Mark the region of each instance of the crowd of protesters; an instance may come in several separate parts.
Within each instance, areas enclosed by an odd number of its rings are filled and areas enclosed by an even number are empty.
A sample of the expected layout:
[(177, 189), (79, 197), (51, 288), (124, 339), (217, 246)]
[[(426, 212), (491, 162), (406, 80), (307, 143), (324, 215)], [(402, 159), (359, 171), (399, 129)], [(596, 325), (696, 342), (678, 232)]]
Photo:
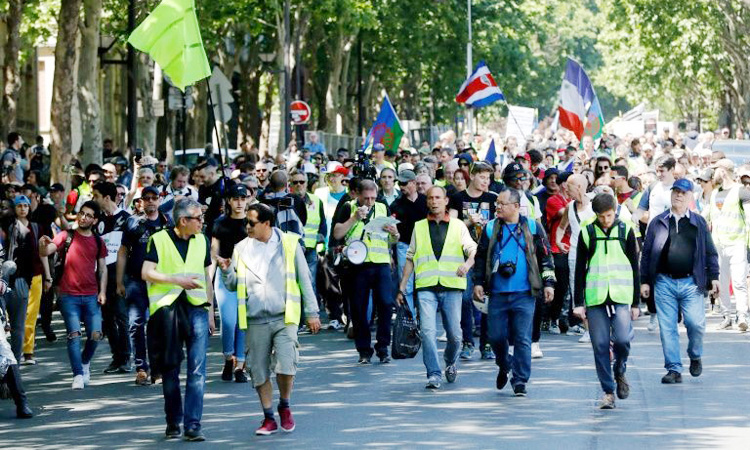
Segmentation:
[[(748, 272), (750, 165), (739, 165), (711, 147), (714, 141), (728, 137), (729, 130), (647, 133), (640, 137), (605, 135), (599, 140), (541, 127), (525, 142), (492, 134), (444, 133), (436, 143), (413, 147), (404, 140), (397, 152), (376, 144), (362, 158), (349, 149), (328, 149), (315, 137), (302, 148), (294, 144), (276, 156), (261, 155), (249, 143), (224, 167), (210, 147), (194, 166), (172, 165), (148, 155), (125, 157), (105, 141), (105, 164), (70, 165), (71, 190), (49, 180), (49, 153), (40, 139), (30, 148), (17, 133), (11, 133), (1, 158), (0, 225), (4, 260), (16, 263), (0, 282), (5, 330), (0, 341), (0, 374), (15, 400), (19, 417), (32, 417), (18, 366), (34, 366), (37, 325), (50, 343), (59, 339), (52, 326), (54, 311), (61, 311), (74, 390), (85, 389), (94, 374), (132, 373), (136, 385), (163, 384), (168, 438), (204, 439), (201, 424), (209, 336), (220, 330), (223, 359), (222, 381), (254, 384), (264, 416), (258, 435), (295, 430), (289, 401), (299, 360), (298, 335), (324, 329), (348, 334), (358, 355), (353, 364), (391, 363), (392, 319), (395, 308), (403, 307), (419, 318), (428, 390), (456, 382), (461, 362), (477, 358), (497, 364), (496, 389), (510, 383), (515, 396), (526, 396), (533, 358), (543, 358), (542, 332), (574, 336), (577, 342), (591, 344), (603, 396), (599, 407), (609, 409), (629, 395), (626, 368), (635, 319), (642, 313), (649, 315), (648, 332), (660, 332), (667, 374), (660, 381), (669, 385), (683, 381), (677, 322), (687, 326), (690, 375), (699, 376), (707, 313), (721, 316), (721, 330), (748, 331)], [(105, 368), (90, 365), (99, 343), (106, 338), (112, 359)], [(178, 383), (183, 345), (187, 351), (187, 382), (183, 401)], [(278, 425), (273, 408), (272, 372), (279, 388)], [(438, 342), (447, 342), (441, 370)]]

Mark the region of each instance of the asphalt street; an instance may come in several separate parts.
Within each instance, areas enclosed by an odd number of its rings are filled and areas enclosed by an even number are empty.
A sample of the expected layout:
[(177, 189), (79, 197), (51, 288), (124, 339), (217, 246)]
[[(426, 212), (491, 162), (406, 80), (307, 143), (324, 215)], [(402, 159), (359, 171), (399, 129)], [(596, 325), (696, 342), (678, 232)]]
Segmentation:
[[(660, 377), (665, 373), (658, 333), (647, 332), (648, 317), (638, 320), (627, 373), (632, 388), (629, 400), (618, 400), (616, 410), (604, 411), (595, 408), (601, 393), (595, 373), (591, 345), (577, 343), (578, 336), (541, 335), (544, 358), (533, 361), (527, 398), (515, 398), (510, 387), (498, 392), (494, 386), (497, 369), (493, 362), (478, 360), (460, 363), (458, 381), (437, 391), (426, 390), (421, 353), (413, 360), (399, 360), (387, 365), (358, 366), (353, 344), (342, 332), (324, 331), (317, 335), (301, 335), (301, 363), (291, 404), (298, 428), (292, 433), (262, 437), (253, 435), (263, 416), (252, 386), (220, 381), (222, 360), (219, 336), (211, 338), (203, 421), (207, 442), (164, 441), (164, 419), (161, 386), (136, 387), (132, 375), (102, 375), (109, 360), (108, 344), (101, 345), (92, 364), (92, 383), (84, 391), (73, 391), (64, 340), (50, 344), (37, 336), (38, 365), (21, 368), (36, 418), (18, 421), (11, 400), (0, 403), (0, 448), (88, 449), (257, 448), (311, 449), (318, 448), (575, 449), (750, 449), (750, 335), (731, 331), (712, 331), (720, 319), (709, 316), (701, 378), (691, 378), (686, 369), (682, 385), (660, 385)], [(681, 341), (685, 363), (686, 337), (682, 328)], [(54, 323), (59, 336), (63, 336), (61, 322)]]

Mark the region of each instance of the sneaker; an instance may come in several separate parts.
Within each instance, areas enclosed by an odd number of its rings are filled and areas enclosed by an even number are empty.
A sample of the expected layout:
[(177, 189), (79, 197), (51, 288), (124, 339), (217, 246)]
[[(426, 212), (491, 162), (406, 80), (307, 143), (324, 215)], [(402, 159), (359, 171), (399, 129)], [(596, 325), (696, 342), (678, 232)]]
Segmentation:
[(281, 427), (282, 431), (289, 433), (293, 431), (296, 427), (290, 408), (279, 408), (278, 412), (280, 416)]
[(626, 378), (625, 373), (615, 377), (616, 385), (616, 391), (618, 399), (627, 399), (629, 395), (629, 385)]
[(151, 377), (151, 384), (155, 385), (160, 384), (162, 384), (162, 376), (157, 374), (156, 375), (152, 374)]
[(90, 363), (86, 364), (82, 364), (83, 374), (83, 381), (85, 385), (91, 384), (90, 383)]
[(133, 370), (133, 368), (131, 364), (129, 358), (125, 363), (121, 364), (118, 368), (117, 373), (123, 374), (127, 373), (131, 373)]
[(460, 354), (460, 359), (465, 360), (471, 360), (474, 352), (474, 347), (472, 344), (464, 343)]
[(741, 315), (738, 320), (737, 323), (738, 329), (742, 332), (746, 332), (748, 329), (748, 324), (747, 319), (745, 315)]
[(550, 322), (549, 330), (548, 330), (550, 334), (557, 335), (562, 334), (561, 329), (556, 322), (552, 322), (551, 324)]
[(650, 315), (649, 323), (646, 329), (650, 332), (656, 331), (658, 329), (658, 325), (657, 314), (656, 315), (655, 313)]
[(120, 364), (113, 360), (110, 363), (104, 370), (103, 373), (108, 374), (114, 374), (118, 372), (120, 367)]
[(453, 383), (456, 381), (458, 372), (457, 371), (457, 365), (453, 364), (446, 367), (445, 372), (446, 381), (449, 383)]
[(558, 320), (558, 329), (560, 330), (560, 334), (564, 335), (568, 332), (570, 328), (569, 323), (566, 317), (564, 316)]
[(367, 365), (371, 364), (371, 356), (362, 354), (361, 353), (358, 360), (358, 364), (363, 365)]
[(600, 402), (599, 407), (601, 409), (614, 409), (615, 407), (615, 399), (614, 394), (610, 393), (605, 393), (602, 398)]
[(84, 380), (83, 375), (75, 375), (73, 379), (72, 385), (72, 389), (75, 390), (80, 390), (84, 389)]
[(441, 378), (437, 375), (433, 375), (428, 378), (428, 381), (425, 387), (427, 389), (439, 389), (441, 386)]
[(201, 429), (197, 428), (199, 429), (185, 430), (184, 437), (186, 441), (196, 442), (200, 442), (205, 441), (205, 436), (202, 432)]
[(234, 365), (234, 361), (231, 359), (227, 360), (225, 360), (225, 362), (223, 370), (221, 375), (221, 379), (224, 381), (232, 381), (232, 376)]
[(544, 357), (543, 353), (538, 342), (533, 342), (531, 345), (531, 357), (534, 359), (539, 359)]
[(664, 384), (677, 384), (682, 383), (682, 378), (680, 373), (675, 371), (668, 371), (668, 372), (663, 378), (662, 376), (661, 383)]
[(255, 432), (256, 435), (264, 435), (264, 436), (273, 434), (277, 432), (278, 428), (277, 422), (273, 419), (268, 418), (264, 418), (261, 425)]
[(484, 360), (493, 360), (495, 359), (495, 355), (490, 344), (485, 344), (481, 354), (481, 359)]
[(151, 385), (148, 374), (143, 370), (138, 370), (136, 376), (135, 380), (135, 384), (138, 386), (147, 386)]
[(583, 335), (579, 338), (578, 342), (581, 343), (590, 343), (591, 341), (589, 332), (586, 330)]
[(234, 371), (234, 381), (237, 383), (246, 383), (249, 381), (244, 369), (241, 366)]
[(732, 320), (729, 316), (725, 316), (721, 323), (715, 328), (718, 330), (732, 329)]
[(508, 373), (505, 369), (499, 368), (499, 371), (496, 380), (496, 387), (498, 390), (502, 390), (507, 383), (508, 381)]
[(383, 364), (388, 364), (391, 362), (391, 358), (388, 354), (384, 354), (380, 356), (379, 355), (380, 363)]
[(181, 436), (181, 432), (180, 425), (176, 424), (168, 424), (165, 431), (165, 435), (166, 439), (173, 439), (178, 438)]
[(24, 354), (24, 356), (23, 360), (21, 364), (24, 365), (36, 365), (37, 363), (32, 354)]
[(300, 326), (298, 330), (298, 335), (305, 334), (310, 334), (311, 332), (310, 328), (305, 324), (304, 324)]
[(327, 329), (337, 331), (342, 329), (345, 327), (338, 320), (334, 319), (330, 320), (327, 326)]
[(514, 385), (513, 391), (514, 389), (514, 395), (517, 397), (526, 397), (527, 393), (527, 392), (525, 384), (519, 384), (515, 386)]
[(586, 329), (580, 325), (576, 325), (574, 326), (569, 328), (567, 332), (578, 335), (583, 335), (586, 333)]
[(696, 377), (700, 376), (702, 373), (702, 362), (700, 358), (698, 359), (691, 360), (689, 370), (691, 376)]
[(56, 335), (52, 329), (50, 328), (43, 328), (43, 331), (45, 335), (46, 340), (49, 342), (54, 342), (58, 339)]
[(447, 336), (447, 332), (444, 331), (437, 339), (438, 342), (447, 342), (448, 340)]

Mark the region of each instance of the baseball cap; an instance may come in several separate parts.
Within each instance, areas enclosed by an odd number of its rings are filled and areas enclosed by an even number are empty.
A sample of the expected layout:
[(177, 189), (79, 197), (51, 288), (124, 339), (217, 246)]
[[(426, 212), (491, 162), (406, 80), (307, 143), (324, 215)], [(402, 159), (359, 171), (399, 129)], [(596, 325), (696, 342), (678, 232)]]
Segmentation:
[(125, 157), (121, 156), (119, 156), (115, 158), (113, 163), (116, 165), (129, 166), (128, 161)]
[(247, 197), (248, 193), (247, 189), (244, 185), (240, 184), (235, 184), (229, 188), (228, 195), (227, 193), (227, 198)]
[(384, 151), (385, 149), (383, 145), (378, 143), (379, 144), (374, 144), (373, 149), (372, 147), (372, 152)]
[(332, 173), (341, 174), (345, 176), (349, 174), (349, 169), (346, 168), (342, 166), (338, 166), (333, 170), (328, 173)]
[(710, 168), (707, 168), (700, 174), (695, 178), (698, 180), (705, 181), (709, 181), (713, 179), (714, 170)]
[(416, 174), (411, 170), (406, 169), (400, 172), (398, 176), (398, 182), (401, 183), (406, 183), (410, 181), (412, 181), (416, 179)]
[(387, 150), (385, 153), (386, 156), (391, 157), (395, 157), (396, 155), (396, 151), (392, 150)]
[(504, 179), (516, 175), (516, 174), (525, 172), (525, 170), (520, 164), (516, 162), (511, 162), (513, 163), (508, 164), (503, 171), (503, 177)]
[(159, 189), (154, 186), (147, 186), (142, 189), (140, 196), (142, 197), (146, 195), (147, 194), (153, 194), (158, 196), (161, 194), (160, 193)]
[(681, 191), (688, 192), (692, 192), (693, 190), (693, 183), (689, 180), (685, 178), (681, 178), (677, 180), (676, 180), (671, 188), (672, 190), (677, 189)]
[(398, 172), (400, 173), (406, 170), (410, 170), (413, 171), (414, 169), (414, 165), (410, 163), (401, 163), (398, 167)]
[(517, 160), (520, 159), (518, 158), (523, 159), (529, 162), (531, 162), (531, 158), (529, 154), (527, 153), (520, 153), (513, 159)]
[(566, 182), (567, 182), (568, 178), (572, 175), (572, 172), (565, 171), (558, 174), (557, 183), (560, 184)]
[(65, 190), (63, 185), (59, 183), (56, 183), (52, 184), (49, 191), (52, 192), (64, 192)]
[(30, 205), (30, 200), (27, 196), (23, 195), (16, 195), (14, 199), (14, 206), (17, 206), (22, 204), (29, 205)]
[(718, 160), (714, 165), (713, 163), (712, 168), (722, 168), (729, 171), (734, 171), (735, 167), (735, 165), (733, 161), (727, 158), (725, 158)]

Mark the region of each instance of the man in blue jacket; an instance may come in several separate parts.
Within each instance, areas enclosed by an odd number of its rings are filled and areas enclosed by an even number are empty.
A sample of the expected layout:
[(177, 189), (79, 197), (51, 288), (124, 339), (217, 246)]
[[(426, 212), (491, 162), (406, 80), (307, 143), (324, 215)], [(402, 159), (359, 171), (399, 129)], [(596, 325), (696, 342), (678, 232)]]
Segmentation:
[(689, 340), (687, 351), (690, 361), (690, 374), (697, 378), (702, 372), (701, 360), (706, 320), (703, 299), (708, 289), (715, 297), (719, 292), (719, 268), (717, 251), (704, 218), (688, 209), (693, 189), (693, 183), (686, 179), (675, 180), (671, 190), (671, 208), (655, 217), (649, 226), (645, 237), (640, 270), (642, 297), (648, 297), (653, 289), (667, 374), (660, 380), (665, 384), (681, 383), (682, 365), (680, 355), (678, 324), (678, 310), (682, 313)]

